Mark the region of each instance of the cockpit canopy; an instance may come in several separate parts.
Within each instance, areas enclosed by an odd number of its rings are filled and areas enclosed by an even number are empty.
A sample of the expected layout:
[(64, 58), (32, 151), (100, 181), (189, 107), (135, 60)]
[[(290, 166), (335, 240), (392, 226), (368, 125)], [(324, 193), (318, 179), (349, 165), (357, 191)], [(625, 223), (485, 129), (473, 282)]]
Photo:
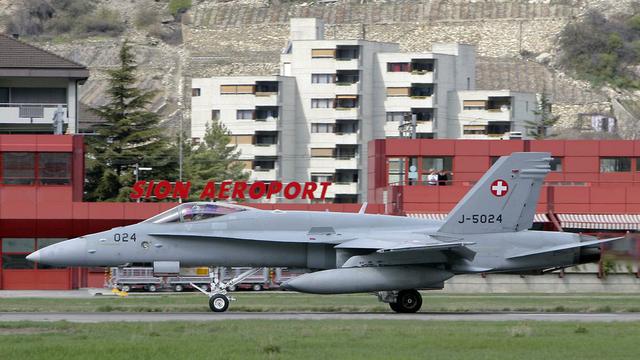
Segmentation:
[(252, 210), (252, 208), (239, 205), (224, 203), (202, 202), (191, 202), (182, 204), (144, 221), (146, 223), (162, 224), (165, 223), (180, 223), (200, 221), (239, 212)]

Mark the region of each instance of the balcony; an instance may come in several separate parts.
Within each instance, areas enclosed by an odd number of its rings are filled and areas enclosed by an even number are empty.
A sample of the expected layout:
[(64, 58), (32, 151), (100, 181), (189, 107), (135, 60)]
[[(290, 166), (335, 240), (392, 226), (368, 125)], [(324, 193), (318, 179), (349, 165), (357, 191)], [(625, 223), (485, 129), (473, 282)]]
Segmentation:
[(411, 74), (416, 75), (425, 75), (433, 72), (435, 67), (435, 59), (412, 59), (410, 67)]
[[(393, 108), (405, 108), (408, 106), (416, 108), (430, 108), (434, 107), (433, 96), (412, 96), (411, 88), (402, 88), (407, 90), (405, 92), (406, 95), (398, 95), (388, 96), (385, 100), (385, 106)], [(398, 89), (400, 88), (388, 88), (388, 94), (390, 89)], [(398, 94), (401, 90), (397, 90)]]
[(337, 86), (347, 86), (358, 83), (360, 80), (360, 75), (358, 70), (337, 70), (336, 73), (335, 82)]
[(59, 105), (65, 112), (64, 119), (64, 123), (68, 125), (67, 104), (35, 103), (0, 103), (0, 123), (5, 124), (52, 124), (55, 112), (56, 112)]
[(279, 90), (279, 86), (278, 81), (256, 81), (255, 88), (255, 95), (258, 96), (266, 96), (277, 95)]
[(255, 121), (277, 121), (279, 116), (279, 108), (276, 106), (256, 106), (255, 111)]
[(328, 193), (337, 194), (357, 194), (358, 192), (358, 183), (356, 182), (349, 182), (351, 183), (344, 182), (338, 183), (340, 182), (334, 182), (328, 189)]
[(357, 144), (358, 142), (358, 134), (356, 133), (335, 133), (335, 143), (338, 144)]
[(359, 156), (358, 153), (358, 145), (337, 145), (334, 152), (335, 166), (336, 169), (348, 169), (353, 170), (358, 169)]
[(335, 52), (335, 59), (339, 61), (345, 61), (358, 60), (360, 56), (360, 46), (356, 45), (337, 45)]
[(251, 181), (273, 181), (277, 180), (277, 171), (275, 168), (271, 169), (258, 169), (254, 168), (250, 178)]

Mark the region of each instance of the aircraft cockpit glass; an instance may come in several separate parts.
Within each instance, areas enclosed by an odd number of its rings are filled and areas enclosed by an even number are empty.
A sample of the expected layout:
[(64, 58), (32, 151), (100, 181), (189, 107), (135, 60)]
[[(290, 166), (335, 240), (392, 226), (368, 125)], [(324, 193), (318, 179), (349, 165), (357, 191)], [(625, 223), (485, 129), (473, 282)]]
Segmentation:
[(180, 205), (147, 220), (145, 222), (155, 223), (155, 224), (202, 221), (203, 220), (249, 210), (250, 208), (238, 205), (218, 203), (202, 203), (197, 202), (193, 203), (187, 203)]

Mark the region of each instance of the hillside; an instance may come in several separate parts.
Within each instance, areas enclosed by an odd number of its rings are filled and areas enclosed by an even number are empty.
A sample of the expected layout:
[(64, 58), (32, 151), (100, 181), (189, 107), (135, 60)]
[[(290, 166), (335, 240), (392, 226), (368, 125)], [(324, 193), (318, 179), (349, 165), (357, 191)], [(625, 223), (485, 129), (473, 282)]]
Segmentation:
[[(478, 47), (477, 86), (484, 89), (508, 89), (537, 92), (547, 90), (554, 102), (554, 112), (561, 115), (560, 127), (572, 127), (577, 114), (611, 110), (610, 92), (595, 89), (560, 72), (554, 66), (558, 34), (569, 21), (578, 18), (591, 8), (614, 12), (623, 8), (628, 1), (580, 0), (507, 0), (485, 1), (472, 0), (390, 1), (319, 1), (315, 2), (285, 1), (193, 1), (193, 6), (182, 18), (180, 23), (172, 23), (167, 17), (167, 1), (141, 0), (101, 0), (99, 5), (118, 11), (127, 26), (124, 33), (115, 38), (94, 36), (86, 39), (30, 37), (26, 40), (89, 66), (93, 74), (82, 92), (82, 101), (92, 105), (103, 102), (104, 77), (101, 71), (112, 65), (112, 60), (122, 38), (127, 37), (136, 44), (142, 75), (142, 86), (160, 90), (153, 109), (162, 113), (171, 129), (175, 129), (179, 117), (184, 114), (186, 129), (189, 117), (189, 86), (191, 78), (218, 75), (269, 74), (276, 72), (279, 53), (288, 37), (288, 20), (292, 17), (319, 17), (325, 20), (327, 38), (362, 38), (400, 43), (403, 51), (428, 51), (433, 41), (450, 41), (474, 44)], [(164, 27), (177, 27), (182, 40), (169, 44), (148, 35), (150, 30), (136, 26), (136, 13), (145, 8), (157, 9)], [(6, 23), (19, 0), (0, 0), (0, 18)]]

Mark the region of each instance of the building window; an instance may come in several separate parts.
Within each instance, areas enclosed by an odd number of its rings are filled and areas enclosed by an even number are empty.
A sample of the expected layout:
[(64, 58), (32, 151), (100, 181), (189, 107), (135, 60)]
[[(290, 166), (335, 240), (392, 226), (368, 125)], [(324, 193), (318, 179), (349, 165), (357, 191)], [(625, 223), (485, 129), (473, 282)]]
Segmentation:
[(350, 109), (359, 107), (358, 102), (358, 96), (356, 95), (337, 95), (336, 98), (335, 107), (338, 109)]
[(317, 84), (325, 84), (334, 83), (335, 81), (335, 75), (333, 74), (312, 74), (312, 83)]
[(334, 106), (334, 99), (329, 98), (329, 99), (324, 98), (322, 99), (311, 99), (311, 108), (333, 108)]
[(318, 183), (323, 182), (328, 182), (332, 183), (333, 181), (333, 174), (313, 173), (311, 175), (311, 181), (314, 182)]
[(237, 110), (237, 114), (236, 118), (239, 120), (252, 120), (254, 117), (254, 111), (252, 110)]
[(607, 158), (600, 158), (600, 173), (615, 172), (626, 172), (631, 171), (631, 159), (627, 157), (611, 157)]
[(401, 122), (408, 118), (410, 121), (410, 113), (408, 112), (387, 112), (386, 115), (386, 122), (395, 121)]
[(3, 184), (9, 184), (32, 185), (35, 183), (35, 153), (25, 152), (3, 152), (2, 171)]
[(245, 85), (221, 85), (220, 88), (220, 93), (223, 95), (246, 94), (255, 94), (255, 85), (247, 84), (243, 84)]
[(463, 103), (463, 110), (468, 110), (466, 111), (473, 110), (485, 110), (486, 108), (486, 101), (484, 100), (464, 100)]
[(320, 123), (312, 123), (311, 126), (311, 132), (314, 133), (333, 133), (334, 131), (334, 124)]
[(192, 97), (199, 97), (201, 94), (201, 89), (199, 88), (192, 88)]
[(463, 125), (463, 134), (466, 135), (485, 135), (487, 132), (486, 125)]
[(274, 170), (276, 165), (276, 160), (268, 159), (255, 159), (253, 163), (253, 170), (256, 171), (265, 171)]
[(9, 88), (4, 88), (0, 87), (0, 103), (9, 103), (10, 101), (10, 95)]
[(422, 157), (422, 168), (421, 181), (422, 181), (429, 185), (450, 185), (452, 179), (453, 157), (446, 156), (444, 157)]
[(266, 131), (262, 132), (256, 132), (256, 134), (254, 138), (255, 142), (254, 145), (261, 146), (265, 146), (276, 145), (278, 142), (278, 132), (276, 131)]
[(358, 156), (358, 145), (337, 145), (335, 149), (335, 154), (334, 154), (336, 159), (341, 159), (345, 160), (354, 158)]
[(339, 45), (336, 50), (335, 52), (335, 56), (336, 60), (349, 60), (358, 59), (359, 57), (359, 46), (355, 45), (356, 46), (350, 45)]
[(387, 71), (390, 72), (410, 72), (410, 63), (387, 63)]
[(353, 134), (358, 132), (359, 126), (359, 121), (357, 120), (337, 120), (335, 125), (334, 128), (334, 132), (337, 134)]
[(336, 49), (312, 49), (311, 52), (311, 57), (314, 58), (334, 58), (336, 53)]
[(220, 120), (220, 110), (212, 110), (211, 113), (211, 119), (212, 121), (216, 121)]
[(35, 238), (4, 238), (2, 241), (2, 269), (34, 269), (34, 264), (26, 259), (26, 256), (35, 250)]
[(494, 122), (490, 122), (487, 126), (487, 134), (491, 136), (491, 135), (496, 136), (500, 136), (511, 131), (511, 122), (502, 122), (496, 121)]
[(417, 133), (416, 136), (417, 139), (433, 139), (435, 138), (435, 134), (433, 133)]
[(21, 103), (44, 104), (67, 104), (67, 88), (52, 88), (30, 87), (16, 87), (10, 89), (11, 103)]
[(386, 90), (387, 97), (410, 96), (411, 92), (411, 88), (407, 87), (387, 87)]
[(38, 175), (39, 183), (43, 185), (67, 185), (71, 183), (72, 164), (71, 153), (38, 153)]
[(389, 185), (402, 183), (403, 179), (405, 164), (405, 158), (389, 158), (388, 163), (388, 183)]
[(311, 147), (310, 152), (311, 157), (333, 157), (334, 155), (334, 148), (312, 148)]
[(562, 172), (562, 158), (558, 157), (555, 157), (550, 163), (550, 170), (556, 172)]

